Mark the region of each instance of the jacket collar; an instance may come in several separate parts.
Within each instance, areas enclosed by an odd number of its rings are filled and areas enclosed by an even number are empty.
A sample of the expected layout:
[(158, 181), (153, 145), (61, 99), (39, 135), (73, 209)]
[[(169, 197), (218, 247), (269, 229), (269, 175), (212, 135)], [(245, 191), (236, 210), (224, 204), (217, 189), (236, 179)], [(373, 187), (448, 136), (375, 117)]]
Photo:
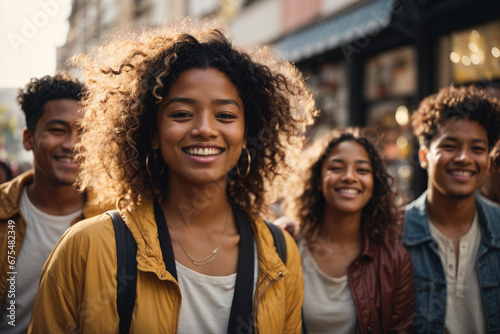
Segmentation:
[[(433, 240), (429, 227), (427, 212), (427, 189), (421, 196), (406, 207), (403, 230), (403, 235), (401, 241), (403, 245), (413, 246), (428, 241)], [(496, 223), (500, 222), (500, 210), (483, 202), (476, 193), (475, 201), (476, 207), (479, 217), (479, 221), (482, 227), (483, 241), (489, 246), (500, 247), (500, 225)]]
[(361, 252), (359, 256), (360, 258), (365, 257), (372, 259), (372, 260), (378, 256), (378, 250), (377, 243), (374, 241), (369, 237), (369, 233), (364, 232), (363, 235), (363, 247)]
[(34, 170), (30, 170), (5, 183), (0, 186), (0, 202), (2, 205), (0, 208), (0, 220), (6, 220), (20, 213), (20, 209), (19, 204), (22, 190), (25, 186), (33, 181)]
[[(0, 188), (0, 202), (2, 205), (0, 208), (0, 220), (6, 220), (20, 213), (20, 199), (24, 187), (33, 182), (34, 174), (34, 170), (29, 170), (10, 181), (1, 185)], [(93, 203), (93, 199), (96, 198), (96, 194), (91, 191), (86, 191), (86, 201), (84, 206), (82, 215), (81, 215), (71, 223), (79, 221), (85, 218), (92, 217), (114, 207), (104, 206)]]
[(427, 215), (427, 189), (421, 196), (406, 207), (404, 218), (403, 232), (401, 240), (402, 244), (411, 246), (431, 240), (432, 240), (432, 236), (430, 232)]
[[(288, 274), (289, 271), (278, 255), (272, 234), (262, 218), (253, 216), (248, 218), (253, 228), (257, 245), (259, 265), (259, 271), (266, 273), (266, 275), (272, 275), (272, 279), (277, 278), (276, 274), (280, 273), (284, 276)], [(290, 237), (285, 231), (283, 231), (285, 238)], [(287, 247), (290, 247), (290, 243), (286, 242)]]
[(475, 199), (476, 209), (478, 213), (479, 217), (479, 221), (481, 222), (483, 239), (487, 245), (493, 247), (500, 248), (500, 209), (494, 206), (490, 205), (485, 202), (480, 198), (479, 193), (476, 193)]

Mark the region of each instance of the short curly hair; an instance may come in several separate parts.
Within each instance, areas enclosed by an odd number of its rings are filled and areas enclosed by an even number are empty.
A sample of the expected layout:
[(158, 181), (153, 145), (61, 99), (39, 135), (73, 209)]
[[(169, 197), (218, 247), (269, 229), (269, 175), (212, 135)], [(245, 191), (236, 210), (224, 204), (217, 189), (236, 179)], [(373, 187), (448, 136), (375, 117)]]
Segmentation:
[(419, 140), (420, 144), (429, 147), (431, 142), (438, 132), (438, 128), (451, 119), (467, 119), (476, 121), (486, 129), (487, 133), (489, 150), (491, 150), (499, 138), (500, 134), (500, 109), (498, 101), (485, 94), (485, 92), (473, 86), (461, 87), (456, 87), (450, 86), (441, 89), (438, 93), (432, 95), (422, 100), (418, 108), (412, 115), (412, 125), (414, 134)]
[(72, 77), (66, 72), (59, 72), (52, 76), (47, 75), (41, 78), (32, 78), (26, 86), (18, 91), (17, 100), (21, 107), (25, 115), (26, 127), (34, 134), (37, 122), (43, 114), (46, 102), (58, 99), (70, 99), (80, 101), (85, 93), (85, 86), (78, 80)]
[[(84, 69), (89, 91), (86, 101), (86, 114), (82, 123), (83, 135), (79, 146), (81, 167), (80, 184), (84, 187), (94, 184), (99, 188), (100, 199), (118, 199), (120, 208), (126, 208), (143, 199), (150, 199), (165, 195), (168, 177), (166, 173), (159, 177), (149, 175), (146, 166), (146, 157), (151, 151), (151, 134), (155, 131), (158, 105), (182, 72), (194, 68), (206, 69), (211, 68), (221, 71), (236, 87), (244, 104), (245, 125), (247, 136), (247, 146), (252, 158), (250, 173), (244, 178), (239, 176), (234, 169), (229, 173), (228, 194), (246, 213), (253, 214), (268, 212), (264, 194), (271, 190), (270, 183), (277, 175), (286, 176), (288, 156), (294, 153), (299, 154), (304, 138), (302, 134), (317, 114), (311, 92), (306, 87), (300, 72), (288, 62), (277, 60), (267, 48), (255, 48), (246, 52), (234, 47), (224, 32), (211, 21), (185, 19), (157, 29), (116, 39), (96, 50), (93, 55), (78, 58)], [(163, 169), (165, 163), (149, 166), (155, 176)], [(247, 154), (242, 154), (242, 163), (245, 167)]]
[(496, 143), (496, 144), (490, 153), (490, 162), (492, 167), (500, 170), (500, 141), (499, 139)]
[(385, 163), (375, 143), (374, 135), (368, 129), (348, 128), (346, 129), (338, 129), (328, 133), (317, 139), (306, 149), (301, 157), (302, 163), (295, 175), (294, 179), (290, 186), (293, 192), (288, 192), (288, 196), (285, 200), (285, 211), (288, 216), (299, 221), (301, 228), (301, 233), (307, 241), (313, 241), (315, 235), (322, 224), (326, 203), (323, 193), (317, 188), (321, 181), (321, 177), (323, 162), (337, 145), (346, 141), (353, 141), (364, 147), (370, 159), (374, 181), (372, 197), (362, 210), (361, 221), (361, 228), (364, 233), (368, 233), (372, 240), (383, 243), (392, 240), (397, 236), (399, 231), (397, 227), (398, 208), (395, 202), (396, 193), (392, 189), (394, 181), (387, 171)]

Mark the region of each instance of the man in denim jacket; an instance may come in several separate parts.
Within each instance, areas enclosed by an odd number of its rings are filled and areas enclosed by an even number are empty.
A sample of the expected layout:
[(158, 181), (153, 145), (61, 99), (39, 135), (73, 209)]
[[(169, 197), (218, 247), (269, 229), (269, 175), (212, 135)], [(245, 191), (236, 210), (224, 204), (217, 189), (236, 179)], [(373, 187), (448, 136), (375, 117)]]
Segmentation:
[(498, 103), (488, 98), (480, 91), (472, 87), (460, 88), (446, 87), (436, 94), (424, 99), (412, 117), (413, 130), (420, 143), (419, 156), (420, 166), (428, 171), (428, 190), (408, 206), (405, 211), (402, 241), (410, 253), (414, 265), (415, 309), (414, 329), (416, 333), (500, 333), (500, 209), (485, 203), (475, 195), (482, 184), (488, 165), (488, 153), (498, 139), (500, 126), (500, 112)]

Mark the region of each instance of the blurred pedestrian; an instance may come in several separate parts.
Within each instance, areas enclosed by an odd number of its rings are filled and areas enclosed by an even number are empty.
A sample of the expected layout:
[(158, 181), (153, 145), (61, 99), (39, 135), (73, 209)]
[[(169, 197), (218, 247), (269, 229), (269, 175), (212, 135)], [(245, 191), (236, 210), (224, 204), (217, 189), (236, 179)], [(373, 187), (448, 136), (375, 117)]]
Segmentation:
[(304, 317), (307, 333), (403, 333), (408, 331), (413, 320), (414, 304), (413, 273), (410, 255), (397, 240), (399, 230), (396, 225), (398, 210), (395, 203), (395, 195), (391, 188), (393, 180), (389, 175), (379, 152), (368, 133), (356, 128), (344, 130), (336, 130), (315, 142), (302, 157), (304, 165), (297, 174), (296, 183), (292, 183), (290, 194), (293, 201), (288, 200), (288, 215), (301, 222), (298, 243), (301, 256), (304, 276)]
[(286, 235), (287, 260), (284, 264), (275, 250), (271, 231), (260, 217), (267, 209), (264, 193), (277, 173), (286, 174), (285, 159), (301, 147), (301, 134), (314, 112), (312, 97), (298, 71), (289, 63), (275, 60), (262, 49), (245, 52), (232, 46), (226, 35), (209, 22), (186, 20), (135, 36), (115, 40), (99, 49), (96, 57), (87, 61), (86, 74), (90, 89), (87, 112), (83, 122), (82, 155), (82, 186), (96, 180), (101, 198), (119, 199), (120, 213), (137, 246), (136, 285), (126, 303), (132, 305), (134, 315), (121, 313), (116, 281), (124, 278), (117, 272), (117, 253), (112, 219), (107, 215), (100, 215), (70, 229), (53, 252), (45, 267), (30, 329), (34, 333), (63, 332), (69, 328), (73, 331), (103, 333), (127, 332), (136, 333), (300, 333), (303, 286), (299, 254), (292, 237)]
[(7, 162), (1, 161), (0, 162), (0, 184), (4, 183), (11, 180), (13, 178), (13, 174), (11, 169)]
[(499, 206), (500, 208), (500, 139), (491, 151), (489, 155), (489, 162), (487, 170), (483, 184), (479, 190), (482, 200), (492, 205)]
[(29, 323), (42, 269), (47, 257), (66, 229), (73, 223), (97, 213), (97, 207), (86, 205), (87, 195), (76, 190), (74, 185), (78, 172), (78, 164), (75, 159), (75, 145), (79, 131), (75, 123), (81, 118), (81, 108), (80, 101), (84, 88), (81, 83), (65, 73), (34, 79), (19, 91), (18, 100), (25, 115), (27, 127), (23, 133), (23, 147), (34, 152), (34, 170), (27, 171), (9, 182), (0, 185), (0, 262), (0, 302), (1, 308), (0, 333), (26, 333)]
[(500, 210), (483, 202), (475, 193), (483, 183), (488, 167), (488, 153), (499, 139), (500, 113), (499, 104), (474, 87), (447, 87), (424, 99), (412, 116), (413, 131), (420, 141), (419, 158), (421, 167), (428, 171), (428, 189), (405, 209), (402, 242), (411, 254), (415, 273), (416, 304), (415, 331), (421, 333), (499, 333), (500, 297), (499, 289), (500, 283)]

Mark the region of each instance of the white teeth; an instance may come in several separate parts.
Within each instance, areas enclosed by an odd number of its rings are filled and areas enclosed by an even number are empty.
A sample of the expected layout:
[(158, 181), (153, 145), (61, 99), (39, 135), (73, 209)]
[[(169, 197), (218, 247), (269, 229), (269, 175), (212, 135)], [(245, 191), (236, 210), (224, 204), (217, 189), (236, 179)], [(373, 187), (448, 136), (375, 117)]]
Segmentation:
[(359, 192), (355, 189), (340, 189), (339, 191), (340, 193), (351, 194), (356, 194)]
[(74, 163), (73, 159), (67, 158), (58, 158), (57, 160), (63, 163)]
[(472, 172), (468, 171), (452, 171), (451, 174), (453, 175), (465, 177), (467, 176), (471, 176), (472, 174)]
[(187, 148), (187, 153), (191, 155), (198, 155), (203, 156), (216, 155), (220, 154), (220, 152), (221, 150), (217, 148), (204, 148), (206, 149), (201, 148), (197, 149), (198, 148), (189, 148), (188, 150)]

